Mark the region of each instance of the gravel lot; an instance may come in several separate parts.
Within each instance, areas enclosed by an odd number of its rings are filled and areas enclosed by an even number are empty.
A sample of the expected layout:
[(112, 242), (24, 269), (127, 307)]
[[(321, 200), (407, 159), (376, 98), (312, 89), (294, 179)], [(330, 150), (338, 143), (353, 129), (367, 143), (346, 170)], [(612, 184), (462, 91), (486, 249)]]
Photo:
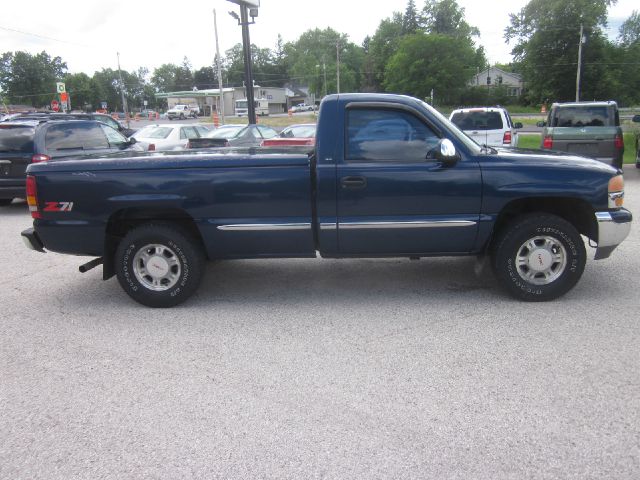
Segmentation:
[[(18, 234), (31, 223), (25, 203), (0, 209), (1, 318), (0, 357), (0, 479), (259, 478), (612, 479), (640, 479), (640, 339), (638, 282), (640, 237), (637, 219), (629, 238), (607, 261), (588, 261), (583, 279), (568, 296), (548, 304), (525, 304), (508, 299), (490, 276), (474, 277), (474, 259), (392, 260), (284, 260), (219, 262), (209, 265), (201, 290), (185, 305), (169, 310), (151, 310), (131, 302), (114, 279), (102, 283), (100, 268), (79, 275), (76, 267), (86, 259), (27, 251)], [(627, 166), (627, 207), (640, 215), (640, 172)]]

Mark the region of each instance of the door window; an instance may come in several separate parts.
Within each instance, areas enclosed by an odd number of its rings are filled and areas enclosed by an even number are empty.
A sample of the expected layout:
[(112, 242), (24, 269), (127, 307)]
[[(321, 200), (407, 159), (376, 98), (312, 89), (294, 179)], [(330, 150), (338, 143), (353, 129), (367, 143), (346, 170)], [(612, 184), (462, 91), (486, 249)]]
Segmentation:
[(347, 139), (345, 160), (350, 161), (413, 162), (424, 162), (429, 152), (435, 148), (439, 141), (439, 137), (426, 125), (420, 120), (408, 112), (382, 109), (350, 109), (347, 114)]
[(129, 144), (128, 143), (127, 139), (121, 134), (112, 128), (105, 125), (100, 125), (103, 130), (111, 147), (116, 148), (122, 148)]
[(182, 127), (180, 133), (180, 138), (183, 139), (190, 139), (199, 138), (199, 134), (198, 133), (194, 127)]

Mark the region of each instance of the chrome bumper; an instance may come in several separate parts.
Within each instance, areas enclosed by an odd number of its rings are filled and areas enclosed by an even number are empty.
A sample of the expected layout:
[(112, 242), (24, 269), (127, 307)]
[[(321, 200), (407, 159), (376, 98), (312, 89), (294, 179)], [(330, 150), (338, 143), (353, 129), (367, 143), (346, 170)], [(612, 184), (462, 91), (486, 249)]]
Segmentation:
[(630, 232), (632, 220), (632, 213), (625, 209), (621, 209), (616, 211), (595, 212), (598, 228), (598, 243), (595, 255), (596, 260), (608, 258), (618, 245), (627, 237)]

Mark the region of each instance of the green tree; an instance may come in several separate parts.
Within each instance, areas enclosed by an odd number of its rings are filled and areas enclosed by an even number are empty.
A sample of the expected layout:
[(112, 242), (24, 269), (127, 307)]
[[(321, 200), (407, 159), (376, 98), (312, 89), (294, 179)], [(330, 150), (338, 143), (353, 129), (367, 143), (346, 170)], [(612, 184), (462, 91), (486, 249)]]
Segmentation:
[(640, 42), (640, 15), (638, 11), (634, 10), (628, 19), (624, 22), (620, 28), (618, 38), (620, 43), (625, 46), (630, 46), (636, 44)]
[(424, 99), (429, 97), (432, 89), (439, 100), (438, 104), (453, 104), (458, 102), (469, 80), (475, 72), (475, 68), (468, 68), (474, 63), (476, 56), (476, 51), (467, 39), (454, 37), (448, 35), (419, 33), (407, 36), (401, 41), (397, 52), (392, 56), (387, 65), (385, 75), (385, 87), (387, 91), (411, 95)]
[(515, 42), (512, 53), (528, 86), (528, 98), (531, 103), (538, 103), (545, 101), (566, 101), (575, 99), (575, 83), (577, 64), (580, 26), (583, 26), (586, 42), (583, 46), (582, 98), (607, 98), (613, 83), (612, 71), (607, 68), (607, 41), (602, 29), (606, 24), (607, 9), (616, 0), (532, 0), (517, 14), (510, 14), (510, 24), (505, 31), (506, 40)]
[(177, 91), (176, 80), (178, 77), (178, 71), (180, 67), (174, 64), (164, 64), (154, 70), (151, 79), (151, 84), (155, 89), (157, 93), (163, 93)]
[(213, 67), (202, 67), (194, 72), (194, 81), (195, 85), (199, 90), (216, 88), (218, 87), (217, 76), (215, 71)]
[(427, 0), (423, 9), (424, 29), (429, 33), (440, 34), (469, 39), (479, 35), (479, 30), (475, 27), (470, 26), (466, 21), (464, 13), (465, 9), (459, 6), (456, 0)]
[(191, 65), (187, 57), (185, 56), (182, 63), (175, 72), (175, 86), (176, 90), (180, 90), (184, 91), (188, 90), (192, 90), (194, 83), (194, 79)]
[(388, 62), (391, 57), (398, 49), (398, 47), (404, 35), (403, 18), (401, 13), (395, 12), (392, 17), (382, 20), (369, 43), (367, 63), (372, 67), (373, 81), (372, 90), (377, 91), (381, 91), (385, 78), (385, 69)]
[(0, 88), (9, 102), (30, 105), (36, 107), (42, 107), (48, 105), (50, 101), (56, 97), (56, 82), (62, 81), (67, 69), (66, 63), (59, 57), (52, 58), (44, 51), (36, 55), (20, 51), (18, 52), (5, 52), (0, 58)]
[(325, 66), (327, 82), (326, 89), (327, 93), (337, 93), (337, 78), (338, 52), (340, 57), (340, 91), (359, 91), (362, 77), (361, 69), (364, 64), (364, 52), (362, 48), (349, 41), (347, 34), (341, 34), (330, 28), (322, 30), (318, 29), (305, 31), (296, 42), (287, 44), (285, 48), (288, 58), (290, 73), (293, 83), (297, 85), (308, 85), (313, 93), (319, 98), (325, 90), (324, 81), (324, 72)]
[(95, 109), (94, 103), (94, 98), (93, 85), (90, 77), (84, 73), (78, 73), (76, 74), (67, 74), (64, 78), (64, 80), (69, 97), (72, 109), (89, 110)]
[(406, 7), (404, 16), (402, 18), (402, 32), (404, 35), (417, 33), (420, 29), (421, 19), (416, 8), (415, 1), (413, 0), (409, 0)]

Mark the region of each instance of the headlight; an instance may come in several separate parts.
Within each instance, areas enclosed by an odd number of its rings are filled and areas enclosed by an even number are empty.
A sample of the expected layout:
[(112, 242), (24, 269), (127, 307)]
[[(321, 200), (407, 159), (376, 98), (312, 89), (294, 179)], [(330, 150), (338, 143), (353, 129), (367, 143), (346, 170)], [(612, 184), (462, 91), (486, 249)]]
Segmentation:
[(619, 208), (623, 206), (624, 198), (624, 181), (622, 175), (618, 175), (611, 178), (608, 184), (608, 207), (612, 209), (615, 208)]

